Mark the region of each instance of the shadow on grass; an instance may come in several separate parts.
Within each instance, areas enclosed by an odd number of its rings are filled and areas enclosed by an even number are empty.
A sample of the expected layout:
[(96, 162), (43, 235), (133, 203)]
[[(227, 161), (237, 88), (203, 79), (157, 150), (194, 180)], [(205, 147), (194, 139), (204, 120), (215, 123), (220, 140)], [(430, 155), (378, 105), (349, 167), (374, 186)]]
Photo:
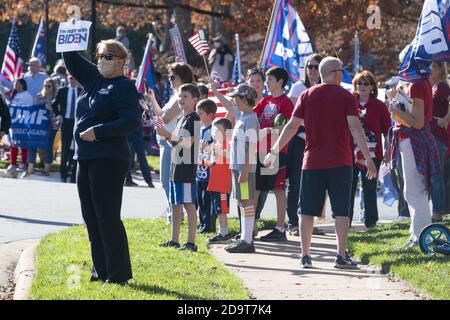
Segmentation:
[(169, 290), (162, 287), (157, 286), (153, 286), (141, 284), (130, 284), (129, 286), (135, 290), (143, 291), (144, 292), (151, 295), (169, 295), (174, 296), (178, 299), (183, 300), (205, 300), (206, 298), (195, 295), (181, 293), (176, 291)]

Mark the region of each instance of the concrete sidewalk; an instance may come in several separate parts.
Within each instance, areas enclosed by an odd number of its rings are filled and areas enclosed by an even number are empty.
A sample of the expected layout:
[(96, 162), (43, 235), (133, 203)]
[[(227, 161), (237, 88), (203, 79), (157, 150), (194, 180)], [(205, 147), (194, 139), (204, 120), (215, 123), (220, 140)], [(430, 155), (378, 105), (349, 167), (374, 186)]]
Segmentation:
[(37, 243), (39, 240), (31, 239), (33, 240), (25, 240), (12, 242), (10, 243), (0, 244), (0, 300), (12, 300), (12, 296), (14, 287), (14, 271), (21, 255), (24, 250)]
[(217, 244), (211, 245), (210, 250), (215, 257), (224, 264), (241, 279), (254, 299), (295, 300), (302, 299), (321, 300), (325, 299), (366, 300), (408, 300), (421, 299), (421, 294), (400, 281), (390, 278), (367, 266), (359, 265), (360, 270), (342, 270), (334, 268), (334, 260), (336, 252), (336, 242), (333, 226), (319, 226), (326, 231), (326, 235), (320, 236), (313, 236), (312, 247), (312, 253), (313, 269), (300, 269), (300, 237), (288, 236), (288, 242), (271, 243), (259, 241), (259, 237), (268, 233), (270, 231), (261, 231), (255, 240), (256, 254), (229, 254), (223, 249), (227, 244)]

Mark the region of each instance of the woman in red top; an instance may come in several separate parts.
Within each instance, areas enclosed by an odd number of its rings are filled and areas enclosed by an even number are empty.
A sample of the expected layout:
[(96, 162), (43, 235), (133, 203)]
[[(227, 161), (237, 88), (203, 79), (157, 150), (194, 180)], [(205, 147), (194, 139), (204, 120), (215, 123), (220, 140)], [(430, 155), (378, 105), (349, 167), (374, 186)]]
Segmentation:
[(430, 80), (433, 86), (433, 119), (430, 124), (432, 133), (435, 139), (438, 150), (441, 170), (436, 174), (431, 177), (431, 197), (433, 205), (433, 214), (432, 218), (433, 222), (438, 222), (442, 220), (442, 215), (446, 214), (446, 202), (444, 178), (444, 160), (448, 142), (446, 128), (450, 120), (450, 110), (449, 106), (450, 88), (447, 82), (447, 78), (448, 74), (445, 62), (433, 62)]
[[(383, 160), (382, 135), (386, 140), (390, 124), (390, 115), (387, 106), (381, 101), (377, 99), (378, 92), (374, 75), (369, 71), (364, 70), (356, 75), (353, 80), (354, 94), (357, 100), (360, 119), (365, 133), (372, 158), (378, 171)], [(377, 179), (368, 180), (366, 176), (367, 169), (364, 164), (364, 158), (358, 147), (355, 147), (355, 159), (352, 189), (352, 193), (350, 219), (350, 225), (353, 217), (354, 200), (359, 174), (361, 171), (364, 206), (365, 212), (364, 223), (367, 228), (374, 227), (378, 219), (377, 196)]]

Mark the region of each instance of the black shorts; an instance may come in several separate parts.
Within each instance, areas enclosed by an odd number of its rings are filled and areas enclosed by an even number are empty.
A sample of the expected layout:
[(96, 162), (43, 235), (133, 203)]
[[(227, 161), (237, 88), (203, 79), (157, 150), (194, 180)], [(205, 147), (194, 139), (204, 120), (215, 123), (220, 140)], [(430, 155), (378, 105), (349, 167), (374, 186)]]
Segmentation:
[(284, 190), (286, 186), (287, 172), (287, 156), (285, 153), (281, 153), (277, 156), (277, 160), (275, 164), (273, 169), (266, 168), (260, 161), (260, 155), (258, 155), (256, 173), (256, 190), (263, 191), (270, 191), (276, 189), (280, 189)]
[(349, 217), (350, 212), (351, 192), (353, 169), (352, 167), (336, 167), (338, 168), (315, 170), (302, 170), (299, 214), (311, 216), (320, 217), (322, 212), (327, 190), (329, 196), (333, 215), (333, 219), (337, 216)]

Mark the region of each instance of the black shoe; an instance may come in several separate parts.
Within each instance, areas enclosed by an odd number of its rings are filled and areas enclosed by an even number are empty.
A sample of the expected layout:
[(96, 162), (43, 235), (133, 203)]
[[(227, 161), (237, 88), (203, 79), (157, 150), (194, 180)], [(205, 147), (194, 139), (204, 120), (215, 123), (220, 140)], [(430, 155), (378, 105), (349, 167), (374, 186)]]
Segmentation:
[(325, 235), (325, 232), (319, 228), (315, 227), (313, 227), (313, 231), (312, 234), (315, 235)]
[(105, 280), (100, 278), (100, 277), (93, 275), (92, 274), (89, 280), (89, 282), (101, 282), (99, 281), (105, 282)]
[(270, 242), (287, 241), (286, 235), (286, 231), (282, 232), (275, 228), (270, 233), (265, 236), (260, 237), (260, 239), (261, 241)]
[(306, 255), (301, 258), (301, 264), (302, 268), (306, 269), (307, 268), (312, 268), (312, 261), (310, 256)]
[(155, 188), (154, 184), (151, 182), (147, 184), (149, 188)]
[(167, 241), (159, 245), (159, 247), (170, 247), (179, 248), (180, 246), (180, 244), (176, 242), (174, 242), (170, 240), (168, 241)]
[(128, 284), (128, 281), (119, 281), (108, 279), (106, 279), (105, 284), (114, 284), (122, 286), (124, 286)]
[(231, 234), (229, 233), (223, 237), (220, 233), (212, 237), (209, 241), (211, 243), (221, 242), (230, 240), (231, 238)]
[(241, 233), (240, 233), (236, 235), (235, 236), (233, 239), (233, 241), (239, 241), (241, 238)]
[[(337, 255), (335, 259), (335, 268), (344, 269), (358, 269), (357, 263), (353, 261), (348, 257), (345, 257), (345, 258), (339, 255)], [(347, 256), (347, 253), (346, 254)]]
[(226, 251), (230, 253), (255, 253), (255, 248), (253, 243), (249, 244), (243, 240), (239, 240), (224, 248)]
[(198, 249), (196, 245), (191, 243), (186, 243), (178, 249), (181, 251), (186, 251), (197, 252), (197, 248)]
[(138, 184), (131, 180), (132, 181), (127, 181), (125, 182), (125, 186), (129, 186), (131, 187), (138, 186)]

